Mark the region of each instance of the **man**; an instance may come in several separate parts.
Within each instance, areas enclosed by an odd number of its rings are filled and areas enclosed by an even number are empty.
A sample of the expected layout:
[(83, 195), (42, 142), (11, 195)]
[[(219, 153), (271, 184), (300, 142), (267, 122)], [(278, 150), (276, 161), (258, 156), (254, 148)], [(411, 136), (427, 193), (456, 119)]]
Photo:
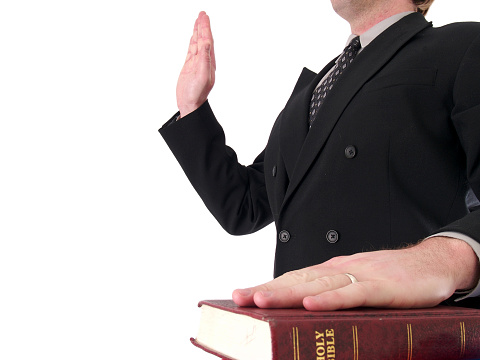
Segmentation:
[(480, 24), (451, 24), (437, 30), (422, 17), (433, 1), (409, 0), (331, 0), (334, 10), (350, 24), (352, 35), (344, 53), (317, 74), (304, 69), (287, 104), (275, 122), (266, 148), (248, 168), (238, 164), (234, 151), (225, 146), (224, 134), (206, 99), (215, 82), (214, 46), (208, 16), (202, 12), (196, 22), (186, 61), (177, 83), (177, 104), (180, 112), (159, 130), (208, 208), (226, 230), (234, 234), (247, 234), (262, 228), (273, 220), (278, 228), (274, 281), (256, 287), (234, 291), (233, 298), (238, 305), (266, 307), (304, 307), (310, 310), (329, 310), (361, 306), (384, 307), (419, 307), (434, 306), (448, 299), (457, 298), (464, 289), (468, 299), (458, 302), (480, 307), (479, 295), (480, 211), (476, 211), (480, 185)]

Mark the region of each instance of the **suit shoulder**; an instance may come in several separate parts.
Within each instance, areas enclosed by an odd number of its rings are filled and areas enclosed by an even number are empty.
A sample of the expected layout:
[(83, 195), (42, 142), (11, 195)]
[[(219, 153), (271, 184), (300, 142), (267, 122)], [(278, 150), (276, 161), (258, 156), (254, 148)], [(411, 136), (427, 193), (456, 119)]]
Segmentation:
[(443, 36), (474, 37), (480, 35), (480, 22), (457, 22), (438, 27), (432, 29), (438, 34), (445, 35)]
[(435, 48), (440, 49), (438, 50), (460, 53), (462, 52), (480, 39), (480, 22), (460, 22), (448, 24), (440, 27), (432, 27), (426, 30), (421, 37)]

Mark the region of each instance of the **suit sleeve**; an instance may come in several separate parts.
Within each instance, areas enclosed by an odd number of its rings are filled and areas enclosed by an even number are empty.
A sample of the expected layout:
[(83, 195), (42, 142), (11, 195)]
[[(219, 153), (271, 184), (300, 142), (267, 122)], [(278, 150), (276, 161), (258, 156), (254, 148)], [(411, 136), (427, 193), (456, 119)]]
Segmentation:
[(207, 101), (200, 108), (175, 122), (168, 121), (159, 131), (180, 164), (188, 178), (207, 207), (224, 229), (229, 233), (235, 235), (242, 235), (254, 232), (271, 223), (273, 219), (266, 192), (263, 165), (263, 151), (250, 166), (244, 166), (238, 163), (236, 153), (225, 144), (225, 135), (222, 128), (216, 119)]
[[(476, 198), (480, 198), (480, 68), (479, 64), (480, 60), (480, 34), (472, 43), (466, 52), (458, 71), (453, 91), (454, 101), (454, 107), (452, 113), (452, 120), (462, 146), (466, 156), (466, 173), (468, 184)], [(465, 234), (480, 243), (480, 208), (477, 206), (472, 206), (468, 215), (441, 229), (441, 231), (453, 231)]]

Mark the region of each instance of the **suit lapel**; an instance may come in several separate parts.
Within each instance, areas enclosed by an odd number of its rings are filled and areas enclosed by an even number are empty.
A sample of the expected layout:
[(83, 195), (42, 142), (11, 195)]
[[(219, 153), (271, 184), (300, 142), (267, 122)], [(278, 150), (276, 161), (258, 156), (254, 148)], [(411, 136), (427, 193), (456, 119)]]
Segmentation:
[(280, 144), (287, 144), (289, 145), (280, 147), (283, 160), (289, 177), (292, 176), (298, 157), (308, 133), (308, 123), (309, 109), (312, 93), (318, 83), (325, 74), (330, 68), (334, 64), (335, 60), (333, 60), (318, 74), (304, 68), (298, 80), (294, 90), (283, 111), (282, 116), (282, 120), (280, 123)]
[(289, 109), (284, 110), (289, 117), (281, 136), (290, 139), (292, 132), (296, 131), (300, 133), (298, 121), (304, 125), (304, 136), (300, 144), (300, 138), (298, 134), (292, 145), (289, 140), (282, 141), (282, 144), (287, 144), (281, 153), (289, 166), (295, 163), (282, 207), (284, 206), (303, 178), (325, 144), (330, 134), (345, 108), (362, 86), (390, 60), (400, 48), (419, 32), (427, 27), (431, 26), (420, 13), (415, 13), (407, 16), (386, 30), (375, 39), (358, 55), (353, 63), (339, 79), (331, 91), (327, 99), (322, 106), (310, 130), (307, 130), (308, 112), (310, 98), (313, 90), (319, 81), (332, 65), (326, 67), (302, 93), (301, 100), (297, 102), (294, 110), (298, 113), (291, 113)]

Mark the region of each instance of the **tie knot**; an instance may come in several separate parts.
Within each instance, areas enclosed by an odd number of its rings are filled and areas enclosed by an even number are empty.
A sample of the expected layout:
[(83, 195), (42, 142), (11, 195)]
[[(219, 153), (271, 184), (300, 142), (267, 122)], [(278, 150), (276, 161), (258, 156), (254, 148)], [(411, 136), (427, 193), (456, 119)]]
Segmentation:
[(359, 36), (355, 36), (346, 47), (344, 50), (345, 53), (350, 53), (348, 52), (355, 54), (359, 51), (361, 47), (360, 38)]
[(357, 36), (351, 40), (337, 60), (337, 65), (340, 66), (340, 72), (344, 72), (342, 71), (345, 70), (346, 66), (352, 62), (358, 53), (361, 47), (360, 40), (359, 36)]

